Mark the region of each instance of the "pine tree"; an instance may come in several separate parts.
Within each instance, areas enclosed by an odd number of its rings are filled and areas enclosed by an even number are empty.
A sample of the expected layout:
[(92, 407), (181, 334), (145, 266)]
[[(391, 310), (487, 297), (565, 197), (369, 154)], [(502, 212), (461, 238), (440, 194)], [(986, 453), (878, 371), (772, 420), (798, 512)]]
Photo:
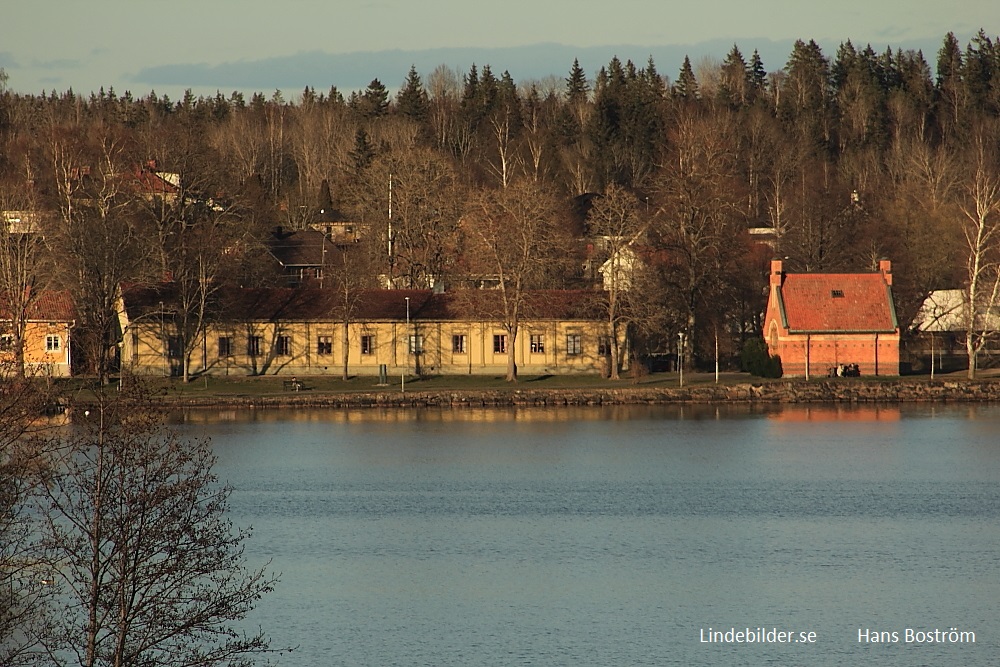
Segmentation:
[(717, 95), (718, 100), (723, 104), (734, 106), (741, 106), (747, 104), (751, 97), (750, 92), (751, 88), (750, 75), (747, 65), (737, 45), (734, 45), (721, 66), (721, 79)]
[(839, 46), (834, 62), (831, 68), (831, 75), (834, 87), (839, 90), (843, 86), (847, 79), (850, 72), (856, 68), (859, 57), (857, 52), (850, 39)]
[(981, 111), (995, 111), (996, 100), (991, 99), (991, 92), (995, 89), (1000, 67), (1000, 44), (995, 44), (982, 28), (967, 46), (962, 71), (962, 78), (968, 93), (969, 104), (974, 108)]
[(464, 78), (464, 83), (462, 99), (461, 103), (463, 108), (467, 109), (475, 106), (480, 94), (479, 91), (479, 78), (477, 66), (473, 63), (468, 74)]
[(758, 98), (765, 94), (767, 87), (767, 72), (758, 51), (755, 49), (752, 55), (749, 68), (749, 74), (751, 86), (754, 96)]
[(946, 135), (957, 133), (964, 114), (967, 102), (967, 92), (962, 80), (962, 74), (964, 66), (964, 60), (962, 52), (954, 33), (950, 32), (946, 35), (942, 48), (938, 51), (937, 70), (937, 93), (939, 105), (938, 118)]
[(657, 70), (652, 56), (650, 55), (647, 62), (647, 65), (643, 72), (642, 77), (652, 95), (657, 99), (662, 99), (665, 92), (665, 86), (664, 81)]
[(678, 78), (673, 91), (675, 96), (682, 99), (693, 100), (697, 99), (699, 95), (698, 87), (698, 83), (693, 71), (689, 57), (685, 56)]
[(367, 170), (373, 161), (375, 156), (375, 151), (367, 133), (363, 128), (358, 128), (355, 138), (355, 144), (349, 155), (356, 174), (360, 174)]
[(580, 67), (578, 59), (574, 59), (573, 65), (570, 71), (569, 76), (565, 79), (566, 83), (566, 93), (567, 101), (572, 104), (576, 104), (586, 100), (589, 91), (589, 87), (586, 76), (582, 68)]
[(368, 87), (362, 95), (362, 112), (365, 117), (370, 118), (377, 118), (386, 114), (389, 106), (388, 97), (388, 93), (384, 85), (377, 78), (372, 80)]
[(414, 65), (411, 65), (409, 72), (396, 98), (396, 107), (401, 114), (415, 120), (422, 121), (427, 117), (429, 106), (428, 96)]

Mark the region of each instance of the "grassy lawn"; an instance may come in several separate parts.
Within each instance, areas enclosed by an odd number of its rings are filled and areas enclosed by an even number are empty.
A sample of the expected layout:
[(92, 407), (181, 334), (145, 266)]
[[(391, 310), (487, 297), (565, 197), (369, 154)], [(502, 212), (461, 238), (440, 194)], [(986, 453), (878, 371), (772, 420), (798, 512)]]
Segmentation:
[[(583, 389), (676, 388), (679, 384), (678, 373), (652, 373), (636, 379), (626, 377), (616, 382), (595, 375), (537, 376), (520, 376), (518, 383), (507, 383), (502, 375), (492, 376), (449, 375), (406, 378), (406, 392), (489, 391), (515, 391)], [(153, 392), (163, 392), (168, 396), (233, 396), (290, 396), (295, 393), (285, 387), (286, 376), (210, 376), (194, 378), (186, 384), (177, 378), (144, 378)], [(302, 376), (298, 378), (306, 395), (364, 392), (401, 392), (401, 383), (399, 375), (389, 378), (387, 385), (379, 386), (377, 378), (370, 376), (356, 376), (344, 382), (337, 376)], [(78, 377), (59, 381), (64, 391), (82, 397), (90, 393), (93, 379)], [(718, 384), (723, 385), (776, 382), (736, 372), (726, 372), (719, 375)], [(684, 373), (684, 387), (712, 385), (716, 383), (715, 373)], [(882, 381), (893, 378), (865, 376), (859, 378), (839, 378), (813, 377), (810, 382), (832, 382), (849, 383)], [(935, 380), (962, 381), (965, 377), (965, 371), (944, 375), (938, 374)], [(927, 374), (901, 377), (904, 382), (925, 382), (929, 380)], [(980, 378), (996, 379), (998, 372), (981, 372)]]
[[(492, 376), (446, 375), (415, 377), (406, 377), (405, 392), (478, 391), (507, 391), (626, 388), (635, 387), (677, 387), (679, 380), (677, 373), (655, 373), (640, 377), (637, 381), (629, 377), (613, 381), (594, 375), (566, 375), (520, 376), (517, 383), (507, 383), (502, 375)], [(194, 378), (187, 384), (177, 378), (144, 378), (146, 383), (153, 392), (161, 391), (173, 396), (247, 396), (290, 395), (294, 393), (284, 385), (291, 378), (284, 376), (210, 376)], [(398, 375), (389, 377), (387, 385), (379, 386), (377, 376), (357, 376), (345, 381), (336, 376), (302, 376), (297, 379), (304, 386), (303, 391), (313, 394), (325, 394), (351, 392), (401, 392), (401, 379)], [(92, 381), (85, 378), (75, 378), (64, 381), (64, 389), (70, 393), (88, 394)], [(715, 375), (708, 373), (684, 373), (684, 386), (715, 384)], [(760, 380), (743, 373), (721, 373), (719, 379), (719, 384), (735, 384)]]

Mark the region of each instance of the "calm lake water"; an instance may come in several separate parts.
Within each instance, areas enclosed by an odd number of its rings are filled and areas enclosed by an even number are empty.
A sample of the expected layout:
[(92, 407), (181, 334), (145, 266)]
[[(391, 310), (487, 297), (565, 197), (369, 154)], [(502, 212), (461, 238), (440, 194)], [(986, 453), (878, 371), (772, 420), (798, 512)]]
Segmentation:
[[(298, 646), (277, 663), (296, 666), (643, 665), (997, 665), (1000, 650), (1000, 408), (938, 406), (895, 409), (815, 407), (752, 411), (739, 407), (644, 407), (530, 410), (193, 412), (182, 420), (185, 433), (210, 436), (219, 458), (218, 475), (233, 484), (232, 519), (255, 530), (246, 554), (253, 564), (269, 560), (282, 577), (277, 591), (263, 600), (253, 620), (264, 626), (277, 646)], [(718, 632), (791, 631), (789, 643), (706, 642)], [(907, 633), (954, 629), (961, 642), (907, 643)]]

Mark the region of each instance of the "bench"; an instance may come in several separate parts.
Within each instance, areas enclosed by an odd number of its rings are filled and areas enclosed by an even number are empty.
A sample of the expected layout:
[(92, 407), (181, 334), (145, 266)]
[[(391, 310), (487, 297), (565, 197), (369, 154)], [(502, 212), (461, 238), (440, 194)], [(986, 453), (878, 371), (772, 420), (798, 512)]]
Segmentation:
[(288, 391), (301, 391), (305, 389), (304, 385), (301, 381), (295, 380), (283, 380), (283, 390)]

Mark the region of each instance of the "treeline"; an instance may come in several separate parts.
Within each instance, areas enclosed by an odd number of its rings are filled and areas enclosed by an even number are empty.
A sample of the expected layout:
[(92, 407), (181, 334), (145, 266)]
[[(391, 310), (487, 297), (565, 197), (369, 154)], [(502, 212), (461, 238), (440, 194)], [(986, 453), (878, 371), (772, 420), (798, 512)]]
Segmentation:
[[(685, 62), (674, 80), (662, 75), (653, 63), (611, 62), (590, 78), (575, 61), (564, 80), (519, 82), (485, 64), (460, 73), (443, 66), (424, 76), (411, 68), (394, 96), (380, 80), (351, 94), (307, 88), (292, 101), (281, 93), (184, 98), (175, 102), (153, 93), (141, 98), (105, 90), (85, 98), (70, 92), (33, 96), (4, 92), (0, 101), (4, 192), (30, 192), (32, 205), (56, 215), (62, 230), (80, 229), (61, 253), (78, 250), (98, 219), (115, 239), (126, 232), (139, 240), (129, 254), (134, 279), (159, 275), (223, 277), (254, 285), (260, 242), (273, 225), (302, 229), (324, 208), (371, 227), (367, 275), (393, 277), (414, 288), (497, 271), (482, 264), (482, 244), (471, 243), (496, 194), (514, 190), (542, 200), (558, 233), (532, 250), (563, 259), (560, 272), (538, 272), (549, 287), (586, 285), (609, 251), (606, 244), (578, 242), (602, 228), (591, 207), (593, 195), (614, 191), (634, 225), (619, 228), (650, 269), (644, 298), (663, 307), (657, 315), (621, 316), (650, 350), (664, 351), (686, 331), (696, 358), (708, 358), (718, 336), (725, 356), (736, 357), (744, 339), (757, 334), (764, 301), (764, 263), (770, 254), (781, 255), (792, 271), (871, 271), (880, 257), (892, 258), (899, 320), (908, 323), (928, 290), (979, 283), (980, 289), (996, 276), (1000, 192), (997, 188), (1000, 138), (1000, 44), (982, 31), (964, 47), (949, 32), (932, 65), (923, 53), (842, 44), (831, 57), (812, 41), (797, 41), (784, 67), (769, 71), (756, 52), (747, 56), (736, 45), (721, 61)], [(111, 176), (149, 161), (182, 177), (180, 203), (127, 202)], [(205, 249), (242, 249), (240, 268), (222, 268), (224, 261), (193, 257)], [(73, 168), (90, 167), (87, 187), (73, 180)]]

